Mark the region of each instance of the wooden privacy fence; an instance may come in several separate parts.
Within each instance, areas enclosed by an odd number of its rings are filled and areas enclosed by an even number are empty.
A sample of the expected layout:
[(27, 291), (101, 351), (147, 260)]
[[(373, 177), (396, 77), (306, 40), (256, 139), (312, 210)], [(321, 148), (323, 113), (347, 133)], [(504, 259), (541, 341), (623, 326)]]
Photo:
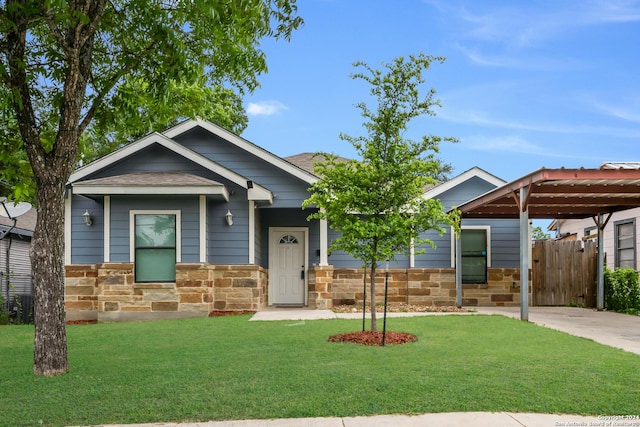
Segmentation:
[(593, 241), (566, 241), (546, 240), (534, 242), (532, 253), (532, 304), (538, 306), (561, 306), (573, 304), (580, 304), (586, 307), (596, 307), (597, 269), (597, 244)]

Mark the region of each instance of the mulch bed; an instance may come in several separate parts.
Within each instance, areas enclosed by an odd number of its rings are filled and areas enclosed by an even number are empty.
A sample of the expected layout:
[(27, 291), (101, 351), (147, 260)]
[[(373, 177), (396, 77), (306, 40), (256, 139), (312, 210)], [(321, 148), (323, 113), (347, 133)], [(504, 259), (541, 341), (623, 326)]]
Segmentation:
[(97, 320), (95, 319), (91, 319), (93, 320), (67, 320), (65, 323), (68, 325), (76, 325), (93, 324), (97, 324)]
[[(383, 333), (379, 331), (378, 332), (364, 331), (358, 331), (334, 335), (328, 338), (328, 342), (352, 343), (361, 345), (374, 346), (381, 346)], [(385, 345), (396, 345), (409, 343), (417, 340), (416, 336), (408, 333), (392, 332), (387, 331), (385, 338)]]
[[(329, 337), (328, 342), (352, 343), (361, 345), (378, 346), (382, 346), (382, 332), (360, 331), (339, 334)], [(466, 312), (466, 309), (453, 306), (439, 306), (425, 305), (403, 304), (390, 304), (387, 308), (387, 313), (420, 312), (445, 312), (449, 313)], [(385, 345), (395, 345), (404, 344), (416, 341), (418, 338), (414, 335), (407, 333), (386, 331)], [(341, 313), (362, 313), (362, 306), (348, 305), (337, 305), (332, 308), (332, 312)], [(376, 313), (384, 313), (384, 307), (382, 306), (376, 306)], [(371, 313), (370, 307), (366, 307), (366, 312)]]

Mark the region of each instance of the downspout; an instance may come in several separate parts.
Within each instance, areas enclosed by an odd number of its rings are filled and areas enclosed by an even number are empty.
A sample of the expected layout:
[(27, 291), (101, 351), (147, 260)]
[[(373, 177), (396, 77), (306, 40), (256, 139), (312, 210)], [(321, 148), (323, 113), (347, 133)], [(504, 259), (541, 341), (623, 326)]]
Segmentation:
[(10, 235), (9, 234), (8, 243), (6, 247), (6, 274), (4, 274), (6, 277), (6, 290), (7, 302), (10, 297), (9, 291), (10, 289), (10, 271), (11, 273), (10, 264), (10, 253), (12, 242), (12, 236)]

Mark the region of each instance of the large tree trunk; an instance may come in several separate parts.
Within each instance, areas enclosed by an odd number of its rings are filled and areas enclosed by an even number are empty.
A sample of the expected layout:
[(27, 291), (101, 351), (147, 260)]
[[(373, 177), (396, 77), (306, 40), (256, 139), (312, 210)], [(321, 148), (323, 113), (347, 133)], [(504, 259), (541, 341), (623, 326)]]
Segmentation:
[(35, 324), (34, 353), (34, 375), (50, 376), (64, 373), (68, 370), (67, 343), (65, 323), (64, 292), (64, 186), (49, 185), (38, 188), (36, 196), (38, 208), (37, 225), (31, 242), (31, 256), (35, 298), (34, 320)]

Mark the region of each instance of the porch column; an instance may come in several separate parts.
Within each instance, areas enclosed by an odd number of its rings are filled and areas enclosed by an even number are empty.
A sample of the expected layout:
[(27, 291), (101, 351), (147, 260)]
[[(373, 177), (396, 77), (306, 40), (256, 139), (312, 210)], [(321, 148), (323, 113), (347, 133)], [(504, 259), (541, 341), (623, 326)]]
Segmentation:
[(64, 265), (71, 265), (71, 253), (72, 247), (71, 242), (72, 220), (71, 213), (72, 205), (73, 189), (69, 185), (65, 194), (64, 205), (65, 210), (64, 215), (64, 237), (65, 241), (64, 250)]
[(462, 283), (462, 267), (461, 232), (455, 239), (455, 270), (456, 292), (456, 306), (460, 309), (462, 306), (462, 294), (463, 290)]
[(327, 253), (328, 247), (328, 224), (326, 220), (322, 219), (319, 221), (320, 235), (320, 253), (319, 266), (328, 266), (328, 257)]
[(604, 227), (606, 224), (604, 220), (604, 215), (599, 214), (597, 224), (597, 250), (598, 252), (597, 261), (597, 310), (601, 312), (604, 308), (604, 258), (603, 235)]
[(255, 214), (256, 216), (255, 207), (255, 202), (252, 200), (248, 200), (248, 251), (248, 265), (255, 265), (255, 233), (256, 221)]
[(111, 210), (110, 203), (110, 196), (105, 194), (104, 198), (103, 215), (104, 221), (103, 242), (104, 240), (103, 249), (103, 258), (105, 263), (110, 263), (110, 233), (111, 223), (110, 214)]
[(519, 205), (520, 209), (520, 288), (520, 304), (521, 320), (528, 321), (528, 310), (529, 300), (528, 296), (529, 290), (528, 258), (530, 242), (528, 240), (529, 235), (528, 231), (529, 227), (528, 208), (528, 197), (529, 187), (525, 186), (520, 191)]

